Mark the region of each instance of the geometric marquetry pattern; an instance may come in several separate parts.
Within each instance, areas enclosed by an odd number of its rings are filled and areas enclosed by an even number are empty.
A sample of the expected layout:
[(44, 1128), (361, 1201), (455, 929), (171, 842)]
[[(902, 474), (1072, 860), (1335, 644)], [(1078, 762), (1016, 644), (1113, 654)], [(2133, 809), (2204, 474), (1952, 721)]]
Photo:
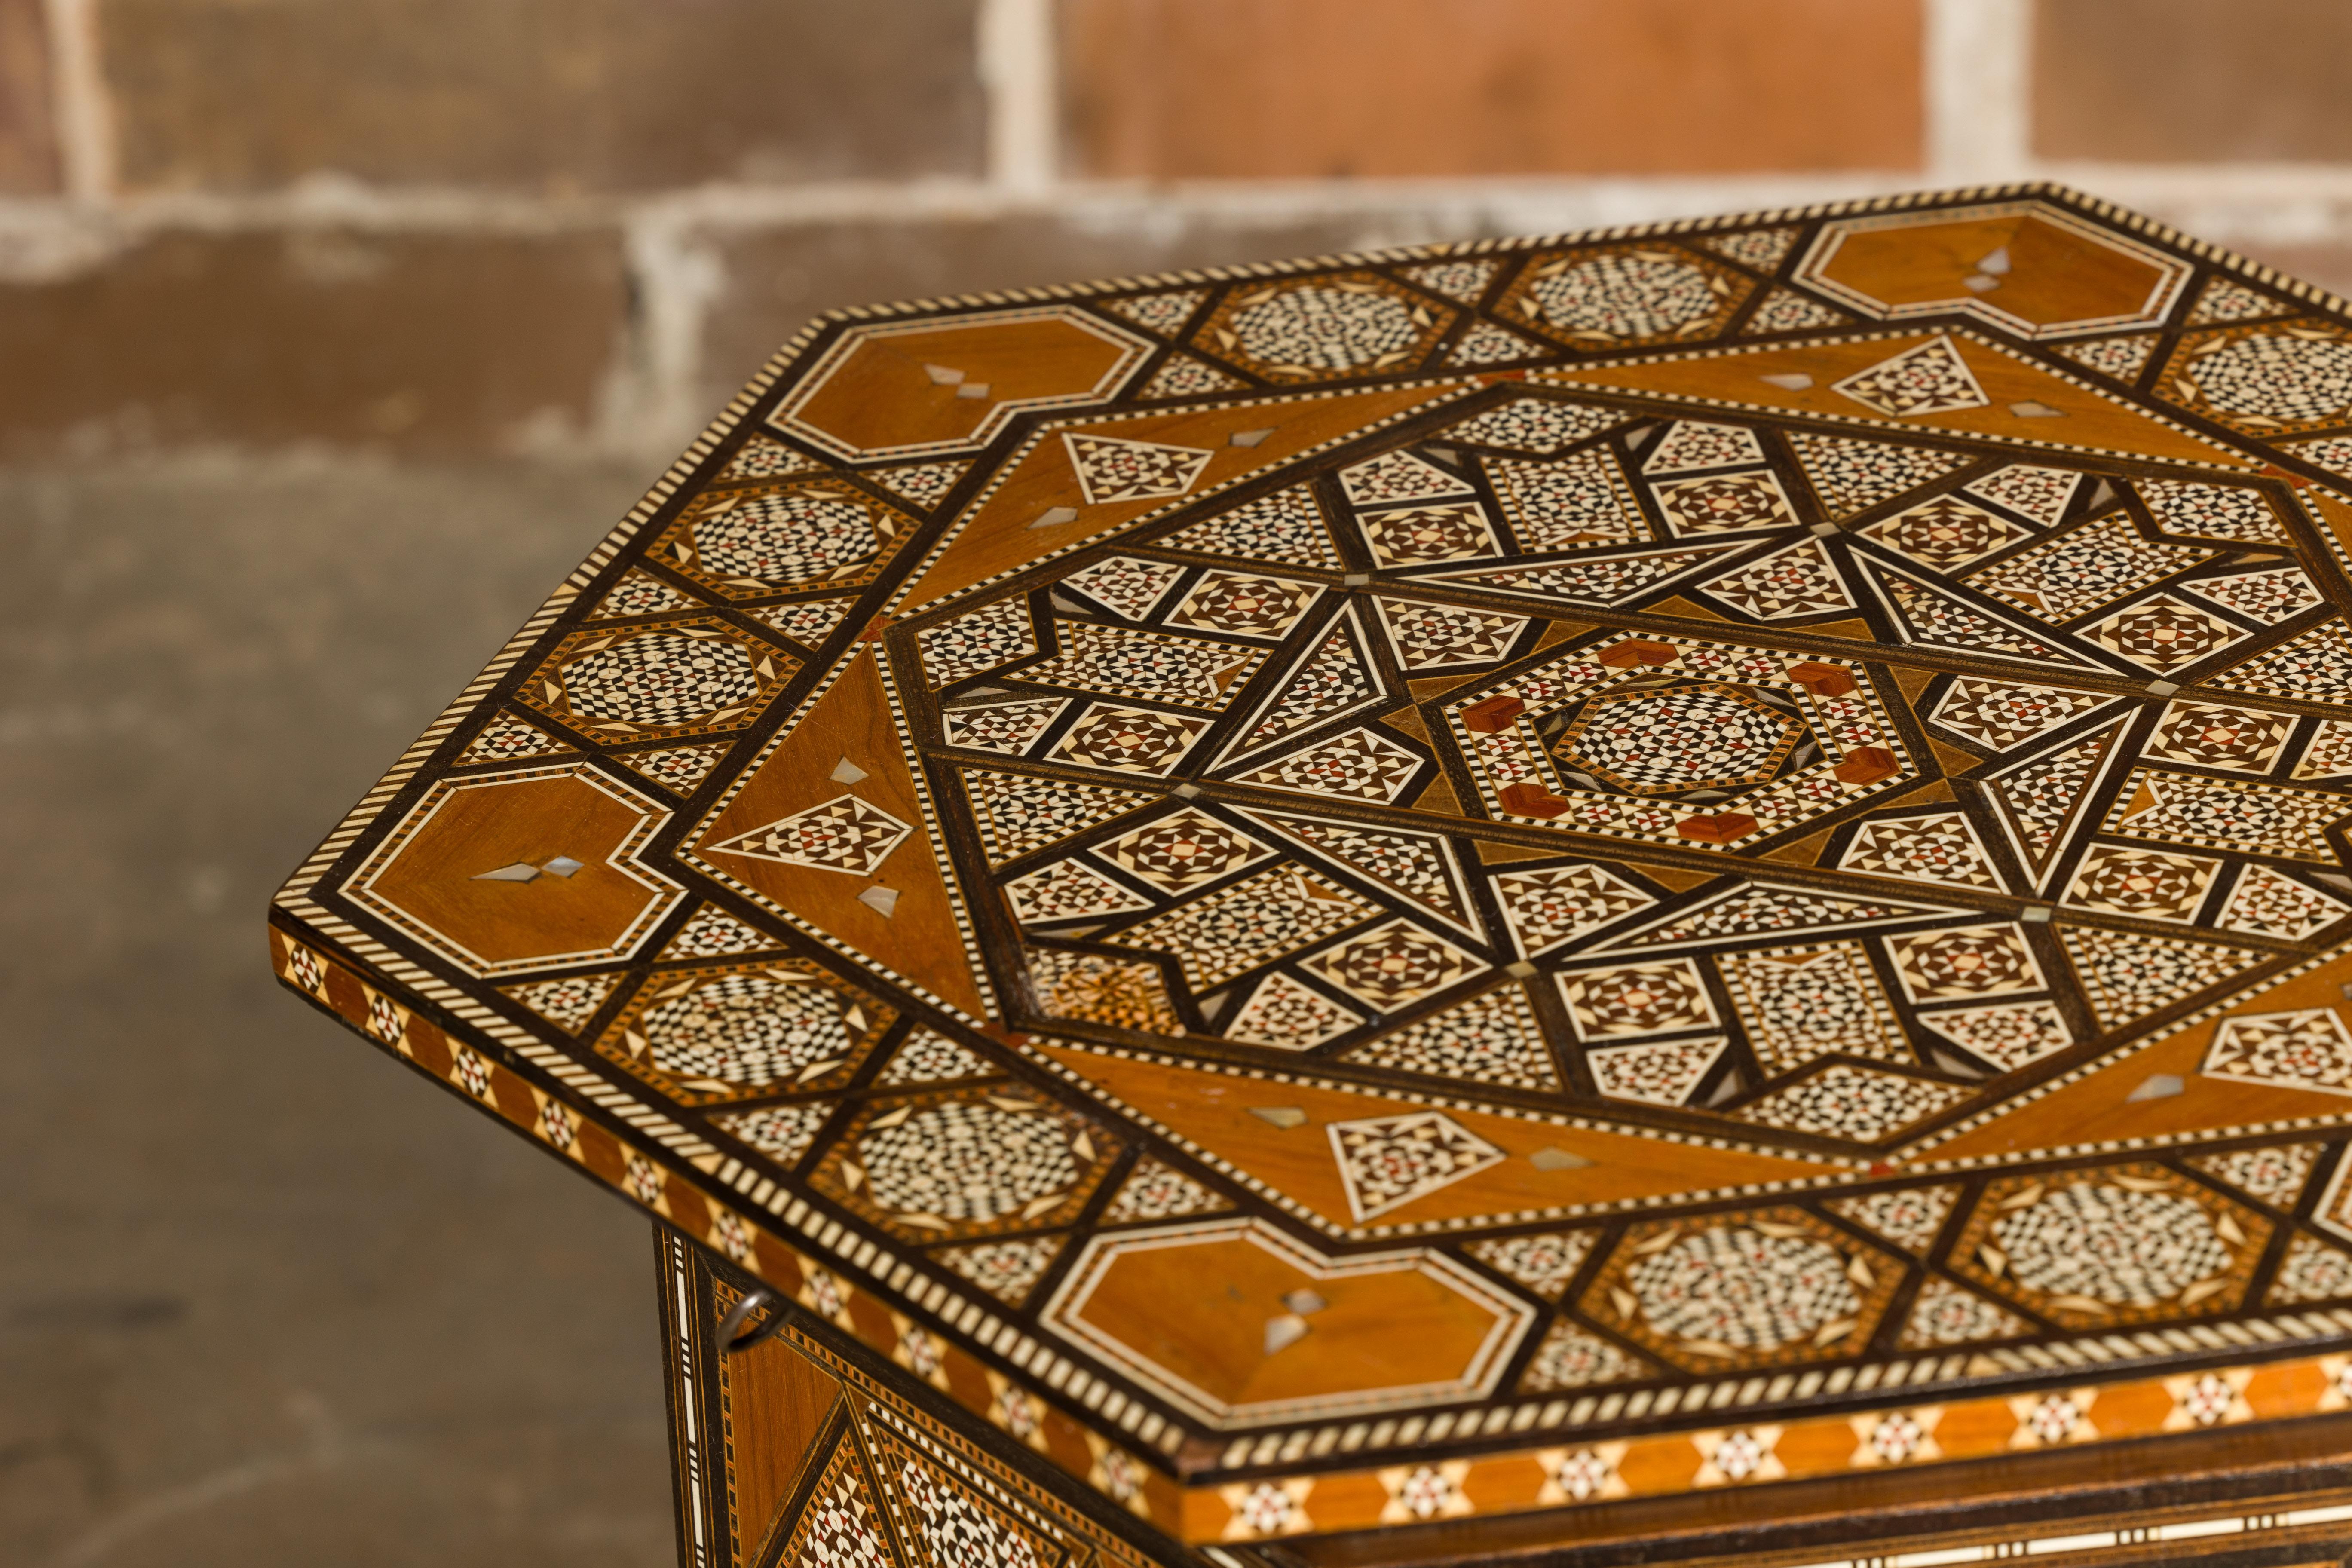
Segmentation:
[[(2352, 502), (2311, 457), (2352, 436), (2352, 327), (2295, 289), (2073, 196), (1976, 197), (1975, 216), (2083, 262), (1987, 265), (1932, 300), (1874, 296), (1868, 246), (1953, 221), (1933, 199), (1595, 240), (1362, 258), (827, 321), (673, 475), (290, 883), (272, 954), (285, 984), (884, 1353), (1087, 1486), (1172, 1530), (1234, 1541), (1641, 1494), (2150, 1434), (2118, 1380), (2222, 1376), (2194, 1408), (2249, 1421), (2226, 1378), (2352, 1348), (2352, 1211), (2337, 1131), (2352, 1108)], [(832, 1523), (807, 1560), (856, 1562), (869, 1525), (931, 1557), (1018, 1552), (867, 1451), (828, 1481)], [(1511, 1454), (1547, 1479), (1522, 1499), (1465, 1471)], [(1139, 1325), (1155, 1312), (1200, 1318), (1197, 1358)], [(2239, 274), (2265, 313), (2189, 316)]]

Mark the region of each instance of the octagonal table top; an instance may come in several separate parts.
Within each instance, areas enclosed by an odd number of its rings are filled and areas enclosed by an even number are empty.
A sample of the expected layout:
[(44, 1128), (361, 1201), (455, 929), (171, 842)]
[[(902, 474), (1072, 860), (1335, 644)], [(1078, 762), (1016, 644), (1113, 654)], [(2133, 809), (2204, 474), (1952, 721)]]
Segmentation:
[(2352, 1398), (2352, 1193), (2341, 1151), (2352, 1079), (2345, 817), (2352, 812), (2352, 318), (2320, 292), (2070, 191), (2033, 187), (1161, 277), (833, 315), (782, 350), (294, 875), (271, 912), (274, 963), (287, 984), (1170, 1533), (1204, 1542), (1539, 1510), (2293, 1420)]

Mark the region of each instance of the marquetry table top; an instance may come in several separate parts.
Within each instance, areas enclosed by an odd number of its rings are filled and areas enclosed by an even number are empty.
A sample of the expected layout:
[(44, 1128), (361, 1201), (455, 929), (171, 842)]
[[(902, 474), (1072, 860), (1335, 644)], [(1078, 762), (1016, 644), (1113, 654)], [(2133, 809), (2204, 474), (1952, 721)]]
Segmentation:
[(271, 914), (285, 983), (1173, 1536), (1202, 1542), (1549, 1510), (2291, 1420), (2352, 1401), (2348, 816), (2352, 805), (2352, 321), (2341, 301), (2073, 193), (2040, 187), (1165, 277), (829, 316), (780, 353), (291, 879)]

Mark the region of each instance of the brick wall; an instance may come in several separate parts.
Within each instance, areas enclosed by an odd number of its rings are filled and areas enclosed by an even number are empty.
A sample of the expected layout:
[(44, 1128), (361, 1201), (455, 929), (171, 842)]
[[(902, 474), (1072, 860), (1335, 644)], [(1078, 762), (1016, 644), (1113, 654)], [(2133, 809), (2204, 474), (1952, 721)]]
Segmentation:
[(679, 444), (755, 364), (812, 313), (838, 305), (1413, 240), (1549, 230), (2036, 174), (2064, 178), (2342, 288), (2352, 284), (2352, 8), (2336, 0), (0, 0), (0, 456), (45, 457), (186, 445), (657, 454)]

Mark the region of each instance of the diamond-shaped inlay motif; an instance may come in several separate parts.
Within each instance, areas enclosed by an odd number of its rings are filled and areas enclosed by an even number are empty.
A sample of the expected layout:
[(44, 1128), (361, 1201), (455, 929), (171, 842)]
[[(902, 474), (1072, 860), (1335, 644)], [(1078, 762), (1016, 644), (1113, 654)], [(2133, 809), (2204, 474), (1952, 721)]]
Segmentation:
[(1331, 1123), (1327, 1131), (1350, 1206), (1359, 1221), (1372, 1219), (1503, 1162), (1504, 1152), (1438, 1111)]
[(1273, 852), (1245, 834), (1195, 809), (1186, 808), (1170, 816), (1157, 819), (1100, 847), (1097, 852), (1166, 892), (1176, 892), (1211, 881), (1263, 859)]
[(1642, 466), (1645, 473), (1659, 474), (1763, 464), (1767, 458), (1753, 432), (1741, 427), (1697, 421), (1677, 421), (1653, 445)]
[(1996, 751), (2004, 751), (2064, 725), (2106, 702), (2100, 695), (2011, 682), (1963, 679), (1956, 680), (1931, 715), (1935, 723)]
[(1170, 615), (1170, 624), (1267, 640), (1277, 638), (1295, 622), (1318, 592), (1314, 584), (1250, 574), (1213, 571), (1207, 573)]
[(1426, 563), (1498, 553), (1492, 523), (1483, 510), (1474, 502), (1394, 509), (1360, 514), (1359, 522), (1377, 564), (1384, 567)]
[(1055, 749), (1055, 756), (1073, 763), (1119, 771), (1155, 774), (1167, 773), (1208, 725), (1203, 721), (1136, 709), (1099, 706), (1091, 710), (1068, 731)]
[(1005, 890), (1015, 918), (1025, 922), (1051, 922), (1122, 913), (1150, 908), (1149, 901), (1076, 860), (1062, 860), (1006, 882)]
[(2136, 664), (2163, 675), (2195, 664), (2246, 637), (2243, 630), (2208, 612), (2166, 594), (2109, 616), (2088, 629), (2086, 637)]
[(1593, 1039), (1665, 1033), (1713, 1026), (1717, 1020), (1714, 1004), (1695, 964), (1689, 959), (1591, 970), (1562, 977), (1563, 994), (1580, 1034)]
[(1950, 1008), (1921, 1015), (1923, 1025), (1979, 1058), (2008, 1071), (2065, 1049), (2074, 1043), (2074, 1032), (2053, 1003), (2038, 1001)]
[(2179, 702), (2170, 706), (2148, 750), (2155, 755), (2205, 767), (2255, 773), (2267, 773), (2293, 723), (2288, 716), (2200, 703)]
[(1874, 413), (1897, 416), (1921, 416), (1984, 407), (1991, 402), (1949, 337), (1937, 337), (1895, 355), (1833, 384), (1833, 390)]
[(1652, 487), (1659, 504), (1678, 533), (1697, 534), (1742, 531), (1785, 525), (1795, 521), (1787, 497), (1769, 471), (1664, 482)]
[(1063, 437), (1088, 505), (1181, 495), (1192, 487), (1214, 454), (1202, 449), (1099, 436), (1071, 434)]
[(2229, 1017), (2219, 1026), (2200, 1070), (2208, 1076), (2327, 1093), (2352, 1094), (2352, 1034), (2336, 1010), (2331, 1007)]
[(734, 837), (707, 846), (711, 850), (870, 877), (915, 828), (856, 795), (846, 794)]
[(1924, 1002), (2035, 989), (2042, 983), (2038, 966), (2020, 929), (2013, 924), (1958, 928), (1888, 939), (1887, 946), (1898, 980), (1914, 1000)]
[(1436, 993), (1475, 972), (1481, 966), (1470, 953), (1404, 920), (1395, 920), (1325, 952), (1310, 961), (1310, 965), (1339, 988), (1384, 1012)]
[(1879, 542), (1911, 560), (1939, 569), (1964, 565), (2031, 536), (2028, 530), (1956, 497), (1940, 497), (1861, 529), (1862, 536)]

